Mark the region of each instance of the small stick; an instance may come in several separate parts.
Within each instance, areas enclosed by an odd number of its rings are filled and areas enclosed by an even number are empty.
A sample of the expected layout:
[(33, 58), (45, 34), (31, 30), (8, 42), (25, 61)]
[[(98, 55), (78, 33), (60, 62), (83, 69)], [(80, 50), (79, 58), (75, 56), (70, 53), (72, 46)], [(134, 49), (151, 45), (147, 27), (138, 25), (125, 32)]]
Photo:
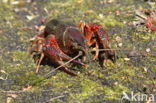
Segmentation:
[(53, 101), (53, 100), (65, 97), (65, 95), (61, 95), (50, 99), (48, 102)]
[[(122, 50), (124, 49), (95, 49), (91, 51), (93, 51), (99, 50), (100, 51), (104, 51), (113, 50), (117, 50), (115, 51), (119, 50), (117, 51)], [(123, 50), (125, 51), (129, 51), (131, 50), (125, 49)]]

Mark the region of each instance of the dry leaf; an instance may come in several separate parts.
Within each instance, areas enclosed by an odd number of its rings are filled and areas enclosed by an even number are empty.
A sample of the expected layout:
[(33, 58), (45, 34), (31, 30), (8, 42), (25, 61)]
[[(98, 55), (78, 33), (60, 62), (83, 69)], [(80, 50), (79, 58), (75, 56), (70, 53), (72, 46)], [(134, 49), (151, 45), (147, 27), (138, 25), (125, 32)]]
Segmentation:
[(28, 86), (23, 88), (22, 90), (25, 91), (27, 91), (31, 89), (32, 87), (33, 86), (29, 85)]
[(84, 0), (78, 0), (77, 2), (81, 4), (81, 2), (82, 4)]
[(148, 71), (146, 67), (144, 67), (144, 72), (147, 72)]
[(7, 73), (3, 70), (0, 70), (1, 73), (5, 73), (5, 74)]
[(17, 98), (19, 96), (16, 94), (9, 94), (7, 95), (13, 98)]
[(129, 61), (131, 59), (129, 58), (124, 58), (125, 61)]
[(148, 53), (151, 51), (150, 48), (147, 48), (146, 51)]
[(123, 44), (122, 43), (118, 43), (118, 46), (121, 47), (122, 47)]
[(118, 42), (121, 42), (122, 40), (122, 38), (118, 36), (114, 39)]
[(37, 16), (31, 15), (27, 15), (26, 18), (31, 21), (31, 20), (35, 18)]
[(104, 17), (103, 14), (99, 14), (99, 17), (102, 18)]

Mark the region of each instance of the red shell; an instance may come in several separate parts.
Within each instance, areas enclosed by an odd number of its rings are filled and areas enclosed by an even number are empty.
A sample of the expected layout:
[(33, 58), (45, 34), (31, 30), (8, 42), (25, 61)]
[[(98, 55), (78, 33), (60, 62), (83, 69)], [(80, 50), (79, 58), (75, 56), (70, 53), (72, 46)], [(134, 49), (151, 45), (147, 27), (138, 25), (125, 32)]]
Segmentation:
[(95, 23), (88, 23), (89, 26), (92, 32), (97, 32), (101, 27), (102, 29), (102, 26)]

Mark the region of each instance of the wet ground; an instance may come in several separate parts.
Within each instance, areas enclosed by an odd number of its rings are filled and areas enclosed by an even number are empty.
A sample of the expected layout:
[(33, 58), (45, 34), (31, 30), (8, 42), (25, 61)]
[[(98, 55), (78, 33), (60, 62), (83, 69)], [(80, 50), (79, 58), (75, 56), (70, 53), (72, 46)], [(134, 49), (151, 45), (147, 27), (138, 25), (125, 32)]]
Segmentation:
[[(124, 92), (130, 94), (132, 91), (136, 94), (156, 94), (156, 33), (149, 31), (145, 26), (134, 26), (133, 24), (136, 20), (135, 14), (136, 10), (149, 9), (156, 6), (155, 2), (145, 2), (145, 0), (1, 0), (0, 3), (0, 70), (0, 99), (2, 103), (106, 103), (120, 103)], [(54, 68), (47, 66), (42, 66), (39, 74), (35, 74), (35, 65), (31, 57), (28, 55), (27, 50), (29, 43), (29, 39), (38, 33), (37, 28), (43, 25), (42, 20), (49, 20), (55, 18), (70, 20), (77, 24), (80, 20), (99, 23), (109, 32), (112, 42), (112, 47), (117, 50), (118, 59), (114, 65), (111, 61), (107, 62), (105, 67), (101, 68), (97, 62), (91, 62), (88, 69), (86, 69), (71, 66), (74, 72), (76, 72), (80, 75), (77, 77), (72, 77), (60, 71), (54, 71), (47, 79), (43, 76)], [(124, 100), (123, 102), (128, 103), (132, 101)], [(128, 53), (130, 57), (126, 57)]]

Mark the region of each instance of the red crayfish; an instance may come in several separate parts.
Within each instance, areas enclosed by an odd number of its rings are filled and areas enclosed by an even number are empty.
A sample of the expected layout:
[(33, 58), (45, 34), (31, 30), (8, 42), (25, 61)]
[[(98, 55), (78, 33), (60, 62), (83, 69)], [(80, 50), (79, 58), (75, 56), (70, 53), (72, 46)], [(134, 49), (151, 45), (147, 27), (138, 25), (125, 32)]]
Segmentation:
[[(36, 68), (36, 72), (38, 72), (40, 64), (45, 64), (52, 65), (55, 67), (60, 67), (59, 69), (73, 76), (77, 75), (76, 74), (72, 72), (64, 65), (63, 66), (63, 61), (70, 61), (70, 59), (73, 64), (79, 65), (84, 67), (88, 66), (80, 61), (83, 57), (87, 55), (88, 49), (88, 48), (95, 52), (92, 54), (94, 55), (93, 60), (97, 59), (98, 60), (103, 62), (104, 61), (108, 59), (112, 60), (114, 63), (116, 59), (116, 54), (114, 50), (111, 49), (109, 36), (107, 32), (103, 29), (101, 25), (94, 23), (89, 23), (81, 22), (77, 25), (59, 20), (55, 19), (51, 19), (46, 25), (43, 33), (38, 35), (36, 35), (32, 38), (29, 40), (31, 41), (30, 52), (33, 56), (37, 66)], [(79, 54), (79, 60), (77, 59), (72, 59)], [(80, 54), (82, 55), (80, 57), (79, 53)]]

